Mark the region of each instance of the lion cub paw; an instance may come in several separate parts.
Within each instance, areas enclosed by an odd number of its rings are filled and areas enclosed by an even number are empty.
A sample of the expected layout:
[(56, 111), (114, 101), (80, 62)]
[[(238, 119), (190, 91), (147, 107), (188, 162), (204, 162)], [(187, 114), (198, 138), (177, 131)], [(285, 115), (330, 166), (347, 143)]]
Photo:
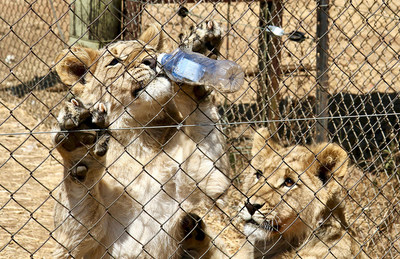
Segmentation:
[(181, 244), (182, 250), (182, 254), (181, 259), (192, 258), (198, 258), (202, 256), (206, 252), (210, 245), (210, 241), (205, 231), (205, 225), (202, 219), (197, 215), (193, 213), (189, 213), (182, 218), (181, 225), (182, 232), (184, 239)]
[(88, 110), (79, 99), (73, 99), (67, 103), (63, 110), (60, 114), (58, 119), (59, 121), (60, 132), (57, 133), (54, 138), (54, 142), (57, 146), (57, 150), (64, 149), (69, 152), (73, 151), (81, 147), (85, 147), (88, 149), (93, 149), (94, 155), (102, 156), (106, 154), (108, 141), (110, 136), (106, 129), (107, 125), (107, 111), (106, 106), (102, 103), (98, 103)]
[(188, 37), (182, 40), (182, 45), (186, 48), (194, 52), (198, 52), (211, 58), (216, 58), (219, 54), (219, 49), (222, 43), (222, 38), (223, 30), (217, 22), (213, 21), (205, 21), (196, 27), (192, 27), (190, 33)]
[(78, 99), (71, 99), (60, 113), (58, 118), (60, 131), (53, 136), (53, 141), (57, 149), (63, 157), (66, 164), (65, 165), (69, 170), (70, 175), (79, 181), (83, 181), (86, 177), (87, 172), (95, 165), (96, 168), (101, 164), (108, 149), (108, 143), (110, 138), (110, 134), (106, 129), (108, 125), (107, 118), (107, 109), (105, 104), (99, 103), (90, 108), (86, 108), (84, 104)]

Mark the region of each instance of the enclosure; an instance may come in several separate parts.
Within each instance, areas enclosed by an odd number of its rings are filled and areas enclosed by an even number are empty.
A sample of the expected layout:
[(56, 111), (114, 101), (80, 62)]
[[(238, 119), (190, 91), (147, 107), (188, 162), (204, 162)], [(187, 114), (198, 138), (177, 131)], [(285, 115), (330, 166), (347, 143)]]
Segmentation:
[[(227, 94), (213, 89), (210, 94), (221, 118), (213, 126), (222, 128), (226, 143), (224, 154), (228, 155), (230, 166), (230, 187), (225, 194), (225, 206), (218, 209), (197, 208), (203, 221), (214, 234), (213, 241), (225, 243), (227, 259), (243, 248), (246, 239), (240, 214), (248, 197), (243, 188), (244, 180), (254, 168), (250, 164), (253, 157), (251, 152), (253, 137), (257, 129), (267, 127), (274, 139), (286, 146), (312, 145), (321, 142), (336, 143), (347, 151), (348, 176), (340, 185), (341, 203), (345, 208), (345, 216), (360, 250), (371, 258), (398, 258), (400, 253), (399, 188), (400, 179), (399, 120), (400, 63), (400, 3), (396, 1), (301, 0), (297, 1), (216, 1), (50, 0), (17, 0), (13, 1), (0, 1), (0, 258), (53, 258), (52, 253), (59, 241), (54, 235), (53, 209), (58, 200), (56, 195), (65, 180), (63, 161), (52, 140), (52, 134), (56, 132), (57, 116), (71, 96), (71, 88), (61, 82), (55, 71), (56, 58), (61, 51), (79, 45), (100, 48), (121, 40), (135, 40), (152, 22), (161, 25), (167, 42), (166, 49), (171, 51), (178, 47), (180, 34), (187, 28), (211, 21), (217, 22), (224, 31), (219, 58), (236, 61), (245, 70), (245, 82), (239, 91)], [(268, 26), (277, 26), (284, 30), (284, 35), (275, 35)], [(284, 164), (286, 154), (279, 154)], [(189, 125), (195, 129), (203, 125)]]

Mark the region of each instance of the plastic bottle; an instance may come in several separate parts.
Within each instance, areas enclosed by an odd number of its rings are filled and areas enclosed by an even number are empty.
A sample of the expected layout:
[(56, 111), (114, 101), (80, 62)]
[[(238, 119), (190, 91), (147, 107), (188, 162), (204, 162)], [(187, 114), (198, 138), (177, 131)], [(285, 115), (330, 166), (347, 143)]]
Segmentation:
[(222, 92), (227, 93), (235, 92), (240, 89), (244, 82), (244, 73), (241, 67), (233, 61), (223, 60), (214, 60), (200, 54), (178, 48), (173, 52), (169, 54), (168, 53), (164, 53), (158, 56), (157, 60), (158, 64), (157, 68), (158, 72), (164, 71), (171, 80), (178, 82), (194, 85), (202, 85), (211, 86)]

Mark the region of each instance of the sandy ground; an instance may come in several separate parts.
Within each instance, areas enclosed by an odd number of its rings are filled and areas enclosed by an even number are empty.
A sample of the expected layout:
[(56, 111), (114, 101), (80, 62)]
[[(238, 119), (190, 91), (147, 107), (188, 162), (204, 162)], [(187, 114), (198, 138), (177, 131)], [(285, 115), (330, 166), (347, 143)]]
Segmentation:
[(30, 130), (37, 132), (50, 129), (39, 125), (40, 121), (33, 119), (31, 114), (22, 108), (15, 107), (12, 111), (7, 110), (14, 105), (1, 100), (0, 111), (0, 216), (0, 258), (27, 258), (33, 255), (36, 258), (50, 258), (51, 249), (53, 245), (50, 233), (53, 229), (52, 214), (54, 203), (52, 196), (53, 189), (60, 183), (62, 168), (57, 152), (52, 151), (49, 134), (30, 134)]

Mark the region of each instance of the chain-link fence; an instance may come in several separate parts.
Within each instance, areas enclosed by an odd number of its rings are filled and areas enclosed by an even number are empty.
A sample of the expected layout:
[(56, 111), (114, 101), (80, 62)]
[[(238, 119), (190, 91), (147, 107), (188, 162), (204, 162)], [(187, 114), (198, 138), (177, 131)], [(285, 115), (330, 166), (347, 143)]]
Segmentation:
[[(284, 258), (355, 258), (362, 255), (367, 258), (396, 258), (400, 255), (399, 196), (399, 93), (400, 4), (395, 1), (306, 1), (203, 1), (18, 0), (0, 2), (0, 176), (0, 258), (137, 258)], [(190, 39), (198, 40), (220, 59), (234, 60), (245, 70), (245, 83), (238, 92), (227, 93), (202, 87), (167, 83), (153, 72), (148, 58), (190, 43)], [(200, 27), (215, 33), (217, 25), (222, 28), (222, 46), (209, 45), (210, 39), (191, 29)], [(138, 51), (133, 43), (111, 45), (117, 41), (137, 39), (145, 40)], [(158, 24), (163, 34), (142, 35), (151, 24)], [(163, 50), (156, 52), (148, 46), (159, 40), (164, 43)], [(87, 50), (82, 47), (103, 48), (100, 52)]]

